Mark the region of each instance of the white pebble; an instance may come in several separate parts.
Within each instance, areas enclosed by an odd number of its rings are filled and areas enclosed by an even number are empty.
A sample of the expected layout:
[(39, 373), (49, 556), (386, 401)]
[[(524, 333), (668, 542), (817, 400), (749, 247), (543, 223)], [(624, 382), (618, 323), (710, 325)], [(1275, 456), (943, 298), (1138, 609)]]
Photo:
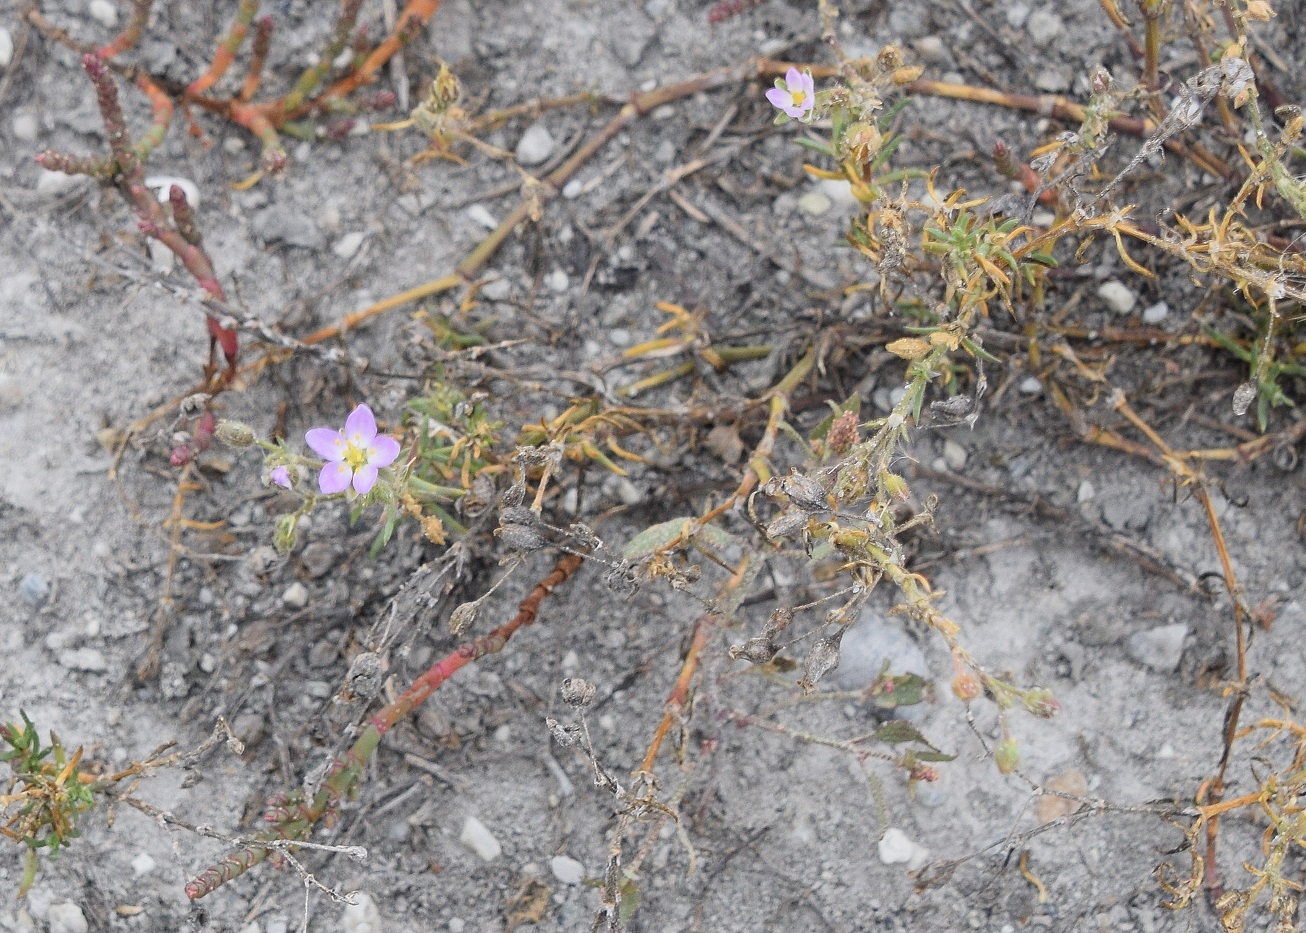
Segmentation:
[(14, 45), (11, 33), (7, 28), (0, 27), (0, 68), (7, 68), (12, 61), (14, 50)]
[(1128, 287), (1118, 280), (1111, 280), (1100, 286), (1097, 291), (1097, 295), (1110, 310), (1117, 314), (1126, 314), (1133, 310), (1137, 300), (1135, 295)]
[(1041, 381), (1035, 376), (1029, 376), (1022, 380), (1018, 386), (1018, 391), (1023, 394), (1028, 395), (1037, 395), (1042, 393), (1043, 389)]
[(346, 906), (341, 919), (341, 933), (381, 933), (382, 925), (380, 913), (371, 896), (364, 892), (354, 892), (349, 896), (355, 902)]
[(853, 193), (850, 183), (845, 180), (837, 179), (824, 179), (817, 182), (818, 189), (829, 198), (834, 205), (843, 208), (854, 207), (860, 203)]
[[(21, 113), (15, 117), (12, 123), (12, 131), (16, 139), (22, 142), (31, 142), (36, 139), (39, 131), (39, 124), (36, 116), (30, 113)], [(3, 40), (0, 38), (0, 56), (3, 52)]]
[(885, 864), (904, 864), (911, 861), (915, 853), (916, 846), (902, 831), (896, 828), (889, 828), (878, 842), (878, 852), (880, 860)]
[(39, 174), (36, 185), (36, 191), (41, 194), (50, 195), (58, 195), (80, 186), (83, 182), (84, 176), (73, 175), (42, 169)]
[(131, 866), (134, 873), (138, 878), (149, 874), (156, 868), (156, 862), (147, 852), (140, 852), (131, 862)]
[(302, 608), (307, 605), (309, 598), (309, 593), (305, 585), (299, 582), (295, 582), (285, 590), (281, 598), (283, 603), (290, 608)]
[(198, 208), (200, 203), (200, 192), (198, 186), (191, 180), (176, 176), (146, 176), (145, 185), (156, 193), (160, 203), (165, 204), (169, 203), (171, 186), (175, 185), (182, 190), (188, 204), (193, 209)]
[(450, 919), (448, 923), (448, 930), (452, 933), (464, 933), (466, 926), (466, 922), (461, 918), (456, 917)]
[(1163, 321), (1168, 315), (1170, 310), (1166, 301), (1161, 301), (1146, 308), (1142, 313), (1142, 319), (1144, 323), (1151, 325), (1156, 325)]
[(804, 213), (810, 216), (817, 217), (825, 214), (832, 208), (832, 200), (822, 192), (813, 190), (805, 193), (798, 199), (797, 206)]
[(54, 903), (48, 908), (47, 917), (50, 933), (87, 933), (89, 925), (80, 907), (70, 902)]
[(578, 179), (572, 179), (566, 184), (562, 190), (562, 196), (566, 199), (573, 199), (579, 196), (583, 190), (583, 183)]
[(1009, 25), (1014, 28), (1019, 28), (1023, 26), (1027, 20), (1030, 14), (1030, 9), (1025, 3), (1017, 3), (1007, 8), (1006, 14), (1006, 18)]
[(1077, 492), (1077, 502), (1081, 504), (1091, 501), (1096, 494), (1094, 485), (1088, 480), (1083, 480), (1079, 485)]
[(478, 818), (469, 816), (466, 819), (459, 837), (460, 841), (486, 862), (494, 861), (502, 852), (501, 845), (487, 827)]
[(555, 269), (545, 276), (544, 283), (551, 291), (560, 294), (566, 292), (570, 285), (569, 277), (565, 271), (561, 269)]
[(961, 470), (967, 461), (968, 453), (964, 446), (950, 438), (944, 441), (943, 452), (943, 458), (949, 469), (955, 471)]
[(1059, 35), (1063, 29), (1063, 23), (1060, 17), (1054, 13), (1039, 9), (1031, 14), (1026, 23), (1026, 28), (1032, 40), (1039, 45), (1046, 45)]
[(360, 231), (353, 231), (342, 236), (332, 247), (332, 251), (336, 256), (346, 260), (350, 259), (357, 253), (365, 238), (365, 234)]
[(485, 206), (478, 203), (470, 205), (466, 210), (466, 216), (478, 225), (489, 230), (493, 230), (498, 227), (498, 221), (489, 211)]
[(585, 872), (583, 864), (577, 860), (564, 855), (552, 857), (550, 864), (553, 875), (561, 883), (567, 885), (579, 885), (585, 877)]
[(501, 277), (492, 280), (484, 285), (480, 290), (480, 294), (489, 300), (500, 301), (507, 299), (511, 293), (512, 287), (510, 280), (505, 277)]
[(117, 8), (108, 0), (91, 0), (88, 6), (89, 14), (106, 28), (112, 28), (116, 26), (118, 19)]
[(516, 158), (522, 165), (533, 166), (545, 162), (555, 150), (557, 144), (546, 127), (540, 122), (535, 122), (527, 129), (519, 141), (515, 151)]

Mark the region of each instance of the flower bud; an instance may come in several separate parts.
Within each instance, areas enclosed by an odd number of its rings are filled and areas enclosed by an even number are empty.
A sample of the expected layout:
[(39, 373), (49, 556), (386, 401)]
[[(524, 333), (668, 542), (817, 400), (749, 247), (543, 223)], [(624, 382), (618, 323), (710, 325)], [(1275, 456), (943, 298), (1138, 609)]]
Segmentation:
[(1043, 688), (1035, 688), (1026, 692), (1023, 697), (1024, 705), (1029, 712), (1038, 718), (1049, 719), (1056, 715), (1061, 709), (1061, 705), (1049, 689)]
[(454, 609), (449, 618), (448, 626), (451, 634), (458, 636), (474, 623), (479, 610), (480, 600), (475, 600), (462, 603)]
[(880, 485), (884, 492), (893, 498), (904, 501), (910, 498), (911, 492), (904, 478), (899, 475), (885, 471), (878, 476)]
[(983, 687), (978, 678), (971, 671), (961, 671), (953, 678), (951, 686), (953, 694), (964, 702), (969, 703), (979, 698), (983, 693)]
[(251, 446), (255, 441), (255, 434), (250, 427), (240, 422), (223, 420), (218, 423), (215, 433), (218, 439), (229, 446), (241, 448)]
[(1019, 766), (1021, 757), (1019, 747), (1015, 739), (1005, 738), (997, 746), (994, 751), (994, 760), (1001, 774), (1010, 774)]
[(294, 548), (297, 537), (296, 531), (297, 515), (292, 513), (281, 517), (278, 522), (273, 541), (274, 546), (279, 554), (287, 554)]

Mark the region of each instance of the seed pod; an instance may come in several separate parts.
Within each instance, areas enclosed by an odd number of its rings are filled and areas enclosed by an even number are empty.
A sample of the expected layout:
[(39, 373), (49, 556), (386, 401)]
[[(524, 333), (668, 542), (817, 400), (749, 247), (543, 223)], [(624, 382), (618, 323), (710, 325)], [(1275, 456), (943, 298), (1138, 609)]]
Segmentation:
[(574, 708), (582, 708), (587, 706), (593, 701), (596, 691), (596, 685), (582, 678), (566, 678), (561, 685), (560, 695), (563, 701)]
[(749, 639), (741, 645), (731, 646), (728, 650), (729, 657), (733, 660), (745, 660), (753, 664), (764, 664), (770, 662), (779, 651), (779, 647), (763, 634)]
[(546, 725), (554, 741), (560, 746), (565, 748), (575, 746), (581, 738), (581, 728), (575, 724), (563, 724), (552, 718), (546, 718)]
[(513, 506), (502, 509), (499, 521), (500, 527), (511, 525), (534, 526), (538, 520), (538, 516), (530, 509), (519, 506)]
[(490, 506), (494, 498), (494, 483), (491, 476), (484, 474), (480, 474), (473, 480), (470, 491), (459, 500), (459, 505), (464, 515), (470, 518), (476, 518), (483, 514)]
[(954, 695), (964, 702), (969, 703), (979, 698), (983, 693), (983, 688), (978, 678), (971, 672), (967, 670), (958, 672), (952, 681), (951, 687)]
[(768, 538), (774, 539), (787, 537), (806, 525), (809, 519), (808, 514), (800, 509), (792, 507), (784, 511), (767, 525), (765, 532)]
[(462, 603), (454, 609), (449, 618), (448, 627), (451, 634), (458, 637), (475, 622), (480, 606), (480, 599)]
[(811, 512), (827, 511), (829, 506), (825, 489), (820, 483), (810, 477), (795, 471), (790, 473), (784, 480), (781, 487), (783, 491), (798, 508)]
[(346, 679), (346, 686), (349, 692), (360, 699), (369, 700), (378, 693), (382, 684), (385, 667), (384, 659), (378, 653), (366, 652), (355, 657), (351, 663)]
[(248, 426), (239, 422), (224, 420), (218, 423), (215, 434), (218, 439), (229, 446), (241, 448), (251, 446), (255, 441), (254, 431)]
[(810, 693), (824, 676), (838, 667), (840, 656), (840, 642), (846, 629), (839, 629), (834, 635), (822, 638), (817, 641), (805, 662), (803, 674), (797, 684), (805, 693)]
[(295, 513), (280, 517), (274, 535), (273, 544), (279, 554), (287, 554), (294, 548), (297, 536), (296, 531), (297, 517)]
[(533, 529), (522, 525), (512, 524), (501, 527), (497, 532), (501, 540), (512, 550), (526, 552), (535, 550), (544, 546), (545, 540), (541, 534)]
[(994, 760), (1001, 774), (1010, 774), (1019, 766), (1021, 757), (1019, 747), (1015, 739), (1005, 738), (997, 746), (994, 751)]
[(592, 550), (596, 550), (602, 547), (603, 543), (593, 530), (586, 525), (580, 522), (569, 525), (568, 533), (575, 541), (578, 546)]
[(629, 597), (637, 591), (639, 584), (639, 578), (638, 571), (628, 561), (623, 561), (611, 567), (604, 577), (604, 583), (612, 591), (624, 597)]
[(791, 608), (781, 607), (772, 612), (762, 633), (769, 638), (773, 638), (786, 629), (793, 620), (794, 612)]
[(1043, 688), (1034, 688), (1025, 693), (1023, 699), (1026, 709), (1035, 716), (1042, 719), (1049, 719), (1056, 715), (1061, 709), (1061, 705), (1049, 689)]

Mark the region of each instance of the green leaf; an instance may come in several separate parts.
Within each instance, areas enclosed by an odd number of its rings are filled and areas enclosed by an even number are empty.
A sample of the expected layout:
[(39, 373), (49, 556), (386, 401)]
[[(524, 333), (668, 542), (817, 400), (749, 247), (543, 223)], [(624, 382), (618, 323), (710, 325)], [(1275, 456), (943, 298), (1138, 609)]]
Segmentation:
[[(821, 141), (811, 139), (807, 137), (795, 137), (794, 142), (798, 145), (811, 150), (836, 159), (836, 153), (830, 145)], [(785, 117), (786, 122), (789, 120)]]
[(889, 744), (899, 744), (909, 742), (919, 742), (928, 746), (931, 745), (915, 726), (905, 720), (892, 720), (879, 728), (874, 735), (876, 740)]
[(686, 524), (694, 521), (694, 517), (686, 516), (673, 519), (653, 525), (638, 534), (628, 542), (622, 552), (623, 560), (639, 560), (652, 555), (661, 548), (680, 537), (684, 531)]

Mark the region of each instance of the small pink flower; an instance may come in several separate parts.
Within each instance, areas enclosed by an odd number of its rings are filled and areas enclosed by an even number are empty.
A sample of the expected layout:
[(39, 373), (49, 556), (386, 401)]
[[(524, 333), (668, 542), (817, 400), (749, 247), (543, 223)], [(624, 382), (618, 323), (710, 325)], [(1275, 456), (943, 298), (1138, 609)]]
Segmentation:
[(778, 79), (775, 86), (766, 92), (767, 100), (789, 117), (800, 120), (811, 115), (815, 102), (815, 90), (812, 75), (808, 72), (800, 72), (796, 67), (790, 67), (784, 79)]
[(273, 469), (271, 473), (271, 481), (275, 484), (287, 489), (291, 489), (292, 484), (287, 466), (278, 466)]
[(377, 480), (379, 468), (390, 465), (399, 455), (400, 447), (396, 439), (383, 435), (378, 436), (376, 422), (372, 411), (365, 405), (360, 405), (347, 417), (343, 434), (328, 428), (313, 428), (306, 433), (306, 441), (309, 447), (327, 461), (319, 476), (319, 485), (322, 492), (329, 495), (346, 491), (351, 485), (354, 492), (361, 495), (369, 492)]

